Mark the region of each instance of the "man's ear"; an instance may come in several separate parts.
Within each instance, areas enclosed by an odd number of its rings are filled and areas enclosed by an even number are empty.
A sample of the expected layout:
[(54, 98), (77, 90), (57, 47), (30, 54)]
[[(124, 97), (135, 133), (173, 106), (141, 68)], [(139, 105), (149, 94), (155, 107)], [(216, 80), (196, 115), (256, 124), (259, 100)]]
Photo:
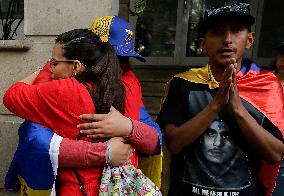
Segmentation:
[(246, 45), (246, 49), (252, 48), (251, 47), (254, 42), (255, 38), (255, 32), (249, 32), (248, 35), (248, 37)]
[(199, 47), (201, 48), (203, 53), (206, 54), (207, 54), (206, 45), (205, 41), (206, 42), (205, 38), (199, 38), (198, 43), (199, 43)]

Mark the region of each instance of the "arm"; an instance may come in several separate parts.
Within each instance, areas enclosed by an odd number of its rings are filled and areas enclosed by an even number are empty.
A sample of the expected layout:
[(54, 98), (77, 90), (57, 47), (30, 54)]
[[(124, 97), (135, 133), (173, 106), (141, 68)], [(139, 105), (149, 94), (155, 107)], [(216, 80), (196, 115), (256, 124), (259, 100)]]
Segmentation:
[[(20, 117), (26, 119), (42, 124), (39, 110), (41, 107), (41, 105), (46, 105), (46, 103), (55, 102), (57, 97), (55, 96), (44, 97), (46, 89), (53, 92), (54, 96), (57, 94), (57, 90), (51, 87), (45, 86), (45, 90), (30, 84), (37, 84), (49, 81), (51, 81), (50, 63), (48, 61), (39, 72), (37, 71), (16, 83), (14, 84), (8, 89), (3, 98), (4, 105), (11, 111)], [(36, 114), (40, 118), (33, 118), (32, 114)]]
[(166, 123), (165, 126), (165, 134), (166, 144), (169, 151), (173, 153), (177, 153), (184, 149), (186, 147), (191, 144), (204, 133), (218, 113), (219, 113), (219, 109), (214, 102), (212, 102), (207, 106), (199, 113), (193, 118), (179, 126), (176, 125), (171, 123)]
[(258, 124), (256, 121), (249, 113), (241, 103), (236, 83), (236, 72), (234, 72), (233, 77), (233, 85), (230, 89), (230, 99), (228, 105), (228, 110), (230, 114), (234, 117), (240, 128), (243, 135), (247, 142), (257, 154), (258, 154), (265, 160), (269, 163), (274, 163), (280, 161), (284, 152), (284, 144), (280, 140), (275, 137), (267, 130)]
[[(44, 125), (47, 123), (44, 119), (49, 119), (46, 117), (55, 113), (47, 105), (56, 105), (58, 97), (58, 87), (59, 86), (47, 83), (40, 85), (30, 85), (23, 82), (17, 82), (8, 89), (4, 95), (3, 100), (4, 105), (12, 112), (18, 116), (24, 119), (30, 120), (37, 123)], [(27, 77), (24, 81), (33, 78), (34, 73), (33, 75)]]
[(180, 79), (176, 79), (172, 81), (168, 94), (157, 120), (165, 129), (166, 144), (170, 152), (175, 153), (179, 152), (191, 144), (203, 134), (211, 123), (228, 101), (228, 91), (230, 87), (231, 79), (232, 67), (228, 67), (221, 81), (219, 90), (218, 91), (212, 102), (209, 103), (206, 107), (193, 117), (189, 120), (184, 117), (189, 115), (187, 109), (188, 102), (187, 98), (189, 92), (185, 91), (185, 86), (184, 81)]
[[(105, 115), (97, 114), (84, 115), (81, 117), (85, 120), (94, 121), (98, 121), (84, 125), (79, 125), (79, 129), (88, 129), (86, 130), (82, 130), (82, 134), (90, 134), (90, 138), (103, 137), (114, 137), (121, 136), (125, 138), (136, 150), (145, 154), (153, 154), (159, 152), (161, 147), (160, 143), (161, 139), (161, 133), (159, 128), (157, 124), (152, 121), (150, 116), (145, 109), (143, 105), (142, 98), (141, 88), (139, 82), (135, 76), (133, 72), (126, 72), (121, 79), (124, 85), (125, 89), (125, 117), (113, 108), (112, 107), (110, 113)], [(158, 140), (160, 135), (160, 141)], [(132, 120), (128, 119), (131, 118)]]
[[(108, 142), (104, 143), (93, 143), (85, 141), (79, 140), (72, 140), (67, 138), (63, 138), (62, 143), (61, 141), (59, 152), (58, 163), (59, 167), (68, 168), (80, 168), (101, 167), (106, 164), (107, 150), (107, 145), (111, 146), (110, 147), (111, 155), (111, 161), (110, 161), (113, 166), (118, 166), (126, 164), (130, 159), (133, 152), (133, 148), (129, 144), (125, 144), (123, 138), (111, 138)], [(76, 146), (76, 148), (73, 147)]]
[(111, 107), (109, 114), (85, 114), (80, 117), (84, 120), (94, 121), (91, 123), (87, 123), (78, 125), (78, 128), (80, 128), (82, 134), (87, 134), (89, 138), (110, 138), (120, 136), (124, 137), (137, 151), (147, 154), (151, 154), (159, 150), (158, 134), (155, 132), (154, 128), (147, 125), (136, 120), (131, 120), (118, 112), (115, 108)]
[[(67, 138), (63, 138), (62, 142), (61, 142), (59, 151), (58, 162), (59, 167), (68, 168), (85, 168), (97, 166), (104, 166), (106, 162), (107, 144), (105, 143), (93, 143), (81, 140), (72, 140)], [(76, 146), (76, 148), (73, 147)]]

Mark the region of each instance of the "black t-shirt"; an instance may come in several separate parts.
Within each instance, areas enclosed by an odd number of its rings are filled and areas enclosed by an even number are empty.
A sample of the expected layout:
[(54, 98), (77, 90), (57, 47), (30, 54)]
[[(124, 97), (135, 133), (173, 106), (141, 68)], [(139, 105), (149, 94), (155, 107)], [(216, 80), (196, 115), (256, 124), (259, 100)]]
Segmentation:
[[(179, 153), (172, 156), (171, 165), (171, 182), (169, 195), (182, 195), (235, 196), (259, 196), (265, 194), (264, 186), (258, 180), (257, 175), (260, 165), (260, 159), (249, 149), (251, 149), (242, 136), (237, 123), (229, 117), (221, 112), (213, 121), (206, 131), (195, 142), (184, 149)], [(198, 114), (202, 110), (211, 102), (217, 89), (210, 90), (207, 85), (194, 83), (178, 78), (173, 78), (171, 82), (168, 94), (157, 119), (158, 124), (163, 128), (166, 123), (172, 123), (177, 125), (181, 125)], [(242, 103), (248, 111), (260, 125), (277, 137), (281, 138), (279, 130), (261, 113), (249, 103), (242, 99)]]

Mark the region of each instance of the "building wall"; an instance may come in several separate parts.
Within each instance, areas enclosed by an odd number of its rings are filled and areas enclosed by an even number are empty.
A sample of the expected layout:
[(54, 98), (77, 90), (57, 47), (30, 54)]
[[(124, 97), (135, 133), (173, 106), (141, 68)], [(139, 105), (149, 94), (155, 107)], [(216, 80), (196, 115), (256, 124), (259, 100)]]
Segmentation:
[[(12, 40), (6, 41), (0, 40), (0, 76), (1, 80), (0, 87), (0, 96), (1, 100), (7, 88), (17, 81), (40, 68), (51, 56), (51, 49), (56, 35), (65, 31), (77, 28), (86, 28), (92, 22), (94, 18), (104, 15), (109, 15), (117, 12), (117, 2), (114, 0), (59, 0), (25, 0), (24, 5), (24, 33), (26, 38), (23, 40)], [(17, 134), (17, 130), (19, 125), (23, 120), (11, 114), (3, 105), (2, 101), (1, 101), (0, 108), (0, 189), (3, 188), (3, 184), (5, 175), (18, 141)]]

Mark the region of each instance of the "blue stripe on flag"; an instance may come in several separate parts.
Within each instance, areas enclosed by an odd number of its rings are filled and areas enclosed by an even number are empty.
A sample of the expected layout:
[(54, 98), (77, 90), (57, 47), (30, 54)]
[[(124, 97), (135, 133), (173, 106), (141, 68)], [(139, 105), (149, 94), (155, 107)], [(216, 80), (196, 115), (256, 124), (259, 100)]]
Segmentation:
[(49, 153), (50, 145), (51, 140), (54, 134), (52, 130), (30, 121), (26, 121), (19, 127), (19, 143), (15, 154), (12, 162), (6, 176), (5, 181), (5, 188), (10, 189), (17, 188), (19, 185), (18, 179), (14, 184), (12, 181), (16, 177), (21, 176), (25, 180), (27, 184), (31, 189), (38, 190), (45, 190), (52, 189), (55, 179), (55, 177), (52, 166)]
[[(162, 135), (159, 125), (153, 121), (151, 117), (145, 108), (146, 107), (141, 107), (140, 110), (140, 122), (142, 122), (154, 128), (155, 128), (155, 129), (158, 134), (161, 148), (162, 148)], [(161, 152), (156, 153), (158, 154)]]

